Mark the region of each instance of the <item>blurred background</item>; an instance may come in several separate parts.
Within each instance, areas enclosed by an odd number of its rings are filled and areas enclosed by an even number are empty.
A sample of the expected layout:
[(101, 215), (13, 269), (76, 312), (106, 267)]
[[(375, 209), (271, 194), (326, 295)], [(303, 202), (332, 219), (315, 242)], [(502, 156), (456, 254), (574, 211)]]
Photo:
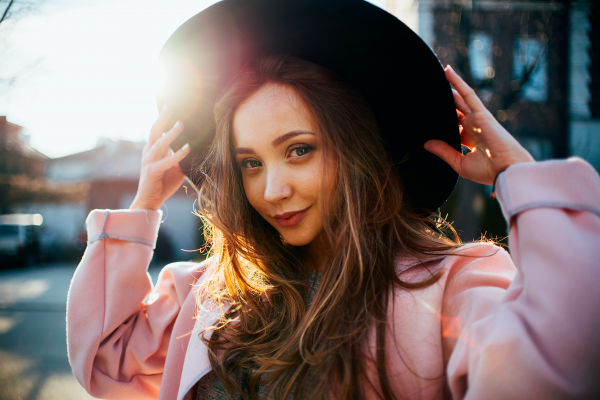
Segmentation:
[[(107, 0), (100, 2), (65, 0), (0, 0), (0, 399), (74, 399), (89, 398), (72, 377), (65, 352), (65, 304), (69, 282), (86, 246), (85, 219), (92, 208), (127, 208), (135, 195), (144, 140), (157, 114), (154, 95), (162, 75), (156, 59), (163, 43), (180, 24), (215, 1), (195, 0)], [(538, 160), (578, 155), (600, 170), (600, 5), (598, 1), (474, 0), (372, 0), (374, 4), (394, 14), (416, 31), (438, 56), (443, 65), (450, 64), (476, 91), (495, 116)], [(440, 210), (465, 242), (483, 237), (505, 240), (507, 228), (496, 200), (490, 198), (491, 187), (460, 180), (452, 196)], [(192, 214), (196, 194), (186, 184), (164, 205), (164, 219), (150, 273), (155, 281), (160, 267), (168, 262), (202, 258), (198, 252), (188, 252), (201, 246), (200, 220)]]

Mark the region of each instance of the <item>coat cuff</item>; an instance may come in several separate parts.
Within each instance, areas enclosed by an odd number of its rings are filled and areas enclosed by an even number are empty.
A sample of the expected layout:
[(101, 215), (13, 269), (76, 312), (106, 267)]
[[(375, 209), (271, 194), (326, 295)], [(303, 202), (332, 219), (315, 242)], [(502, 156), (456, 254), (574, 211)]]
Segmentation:
[(88, 234), (88, 244), (92, 243), (96, 241), (108, 238), (141, 243), (155, 248), (157, 236), (162, 217), (162, 210), (92, 210), (86, 221)]
[(504, 215), (507, 221), (517, 214), (531, 208), (544, 207), (562, 208), (580, 211), (589, 211), (600, 215), (600, 179), (598, 174), (592, 166), (581, 158), (574, 157), (566, 160), (558, 160), (530, 163), (522, 163), (511, 166), (499, 175), (496, 184), (496, 193)]

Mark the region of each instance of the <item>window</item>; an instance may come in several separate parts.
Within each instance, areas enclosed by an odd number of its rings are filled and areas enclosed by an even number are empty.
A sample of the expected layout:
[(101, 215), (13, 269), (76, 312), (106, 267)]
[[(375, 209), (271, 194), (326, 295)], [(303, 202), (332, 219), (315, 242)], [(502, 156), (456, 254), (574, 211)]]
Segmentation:
[(493, 46), (493, 40), (491, 34), (484, 32), (475, 32), (470, 35), (468, 46), (469, 62), (472, 76), (476, 81), (481, 82), (494, 77), (495, 73), (493, 66), (493, 60), (492, 56)]
[(524, 37), (519, 37), (515, 40), (513, 56), (513, 77), (515, 84), (524, 83), (521, 94), (523, 98), (533, 102), (545, 102), (547, 99), (547, 88), (548, 76), (547, 55), (546, 53), (547, 47), (546, 43), (534, 38)]

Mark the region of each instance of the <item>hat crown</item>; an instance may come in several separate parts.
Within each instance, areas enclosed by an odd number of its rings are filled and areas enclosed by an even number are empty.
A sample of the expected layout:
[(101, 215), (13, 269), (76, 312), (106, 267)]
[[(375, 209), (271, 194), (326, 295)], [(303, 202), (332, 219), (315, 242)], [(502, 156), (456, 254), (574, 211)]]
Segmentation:
[(224, 0), (206, 9), (183, 24), (170, 38), (161, 51), (160, 60), (171, 65), (171, 86), (157, 95), (159, 110), (165, 101), (175, 104), (187, 127), (180, 140), (173, 143), (174, 148), (187, 141), (192, 143), (192, 155), (181, 164), (184, 171), (191, 171), (191, 160), (210, 140), (214, 126), (214, 102), (221, 90), (253, 56), (283, 54), (304, 59), (334, 71), (362, 94), (375, 115), (380, 133), (392, 161), (399, 171), (409, 203), (416, 209), (435, 210), (447, 199), (456, 184), (457, 175), (446, 163), (423, 148), (425, 141), (433, 139), (445, 140), (460, 152), (460, 137), (452, 92), (437, 58), (419, 36), (394, 16), (374, 5), (363, 0)]

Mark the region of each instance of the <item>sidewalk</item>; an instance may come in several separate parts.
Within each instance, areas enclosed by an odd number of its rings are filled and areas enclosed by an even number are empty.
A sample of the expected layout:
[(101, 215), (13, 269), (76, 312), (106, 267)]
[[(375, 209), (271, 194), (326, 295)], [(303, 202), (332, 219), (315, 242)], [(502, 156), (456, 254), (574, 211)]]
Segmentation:
[[(69, 284), (75, 270), (76, 264), (57, 264), (14, 270), (0, 271), (0, 400), (71, 400), (92, 399), (78, 383), (73, 376), (68, 361), (66, 347), (66, 303)], [(150, 271), (155, 282), (159, 269), (153, 267)]]

